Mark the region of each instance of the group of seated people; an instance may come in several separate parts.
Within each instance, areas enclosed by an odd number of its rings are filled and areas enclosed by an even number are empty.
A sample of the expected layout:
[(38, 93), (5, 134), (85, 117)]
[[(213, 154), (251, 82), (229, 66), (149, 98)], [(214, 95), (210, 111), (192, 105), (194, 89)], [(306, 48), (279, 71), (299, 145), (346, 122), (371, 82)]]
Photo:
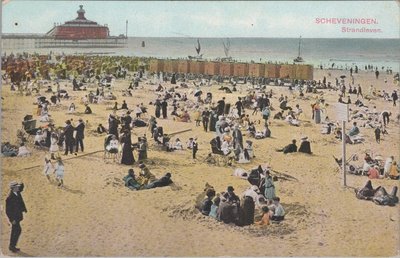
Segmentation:
[(388, 193), (384, 187), (380, 186), (375, 189), (374, 189), (370, 180), (369, 179), (364, 187), (359, 189), (355, 189), (356, 196), (358, 199), (365, 200), (370, 200), (374, 202), (375, 204), (382, 205), (394, 206), (395, 205), (399, 202), (399, 198), (397, 197), (397, 193), (398, 187), (394, 186), (390, 194)]
[(182, 111), (184, 112), (174, 114), (174, 118), (173, 116), (174, 121), (183, 122), (191, 122), (191, 119), (189, 114), (187, 110)]
[(264, 125), (264, 129), (261, 131), (257, 131), (255, 126), (253, 122), (250, 122), (248, 128), (247, 127), (248, 135), (248, 136), (256, 139), (260, 139), (267, 138), (271, 137), (271, 130), (269, 129), (268, 124), (266, 124)]
[(138, 164), (141, 171), (140, 171), (138, 176), (136, 176), (134, 171), (133, 169), (129, 169), (128, 171), (128, 175), (123, 178), (126, 187), (127, 187), (131, 190), (141, 190), (167, 186), (173, 183), (171, 179), (171, 173), (167, 173), (163, 176), (161, 178), (157, 179), (143, 163)]
[(286, 146), (281, 149), (276, 149), (277, 152), (283, 152), (284, 154), (296, 152), (300, 152), (310, 154), (312, 154), (310, 142), (309, 141), (307, 136), (301, 138), (301, 143), (299, 148), (297, 148), (296, 142), (298, 142), (294, 139), (293, 138), (292, 143)]
[(18, 147), (9, 143), (10, 142), (6, 142), (1, 144), (1, 152), (2, 156), (7, 157), (14, 157), (18, 155)]
[[(244, 192), (241, 199), (234, 193), (234, 189), (232, 186), (228, 186), (227, 191), (216, 195), (216, 191), (212, 188), (206, 189), (206, 198), (201, 203), (198, 208), (203, 215), (211, 217), (226, 224), (233, 223), (239, 226), (245, 226), (253, 224), (262, 226), (270, 224), (270, 221), (276, 221), (278, 222), (284, 220), (285, 212), (280, 202), (280, 197), (275, 197), (269, 201), (259, 200), (258, 195), (248, 194), (248, 189)], [(261, 214), (257, 214), (255, 213), (261, 209)], [(260, 216), (260, 220), (254, 220)]]
[(210, 141), (211, 149), (211, 153), (226, 156), (235, 159), (239, 163), (248, 163), (251, 159), (255, 157), (253, 147), (253, 142), (249, 140), (246, 141), (243, 150), (240, 146), (240, 144), (236, 144), (236, 149), (233, 143), (233, 138), (229, 135), (227, 130), (222, 137), (222, 143), (221, 141), (221, 137), (217, 136)]
[(374, 159), (367, 153), (366, 152), (364, 159), (364, 163), (362, 169), (362, 174), (366, 175), (371, 179), (377, 179), (388, 178), (396, 180), (400, 179), (399, 178), (400, 173), (399, 172), (400, 168), (395, 160), (393, 156), (388, 157), (383, 165), (383, 167), (380, 163), (379, 160)]

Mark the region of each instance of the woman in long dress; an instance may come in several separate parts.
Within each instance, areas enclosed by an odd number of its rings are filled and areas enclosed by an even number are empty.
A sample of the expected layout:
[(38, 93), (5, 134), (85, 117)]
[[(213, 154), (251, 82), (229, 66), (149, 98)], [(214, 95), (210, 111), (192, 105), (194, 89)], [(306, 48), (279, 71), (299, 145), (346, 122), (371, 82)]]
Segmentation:
[(135, 162), (134, 156), (133, 155), (132, 148), (131, 135), (129, 131), (125, 130), (125, 131), (121, 138), (122, 150), (122, 155), (121, 164), (129, 165), (133, 165)]
[(272, 200), (275, 196), (275, 188), (272, 177), (270, 175), (269, 171), (266, 172), (265, 183), (265, 189), (264, 194), (267, 200)]
[(57, 134), (53, 133), (51, 135), (50, 143), (51, 142), (49, 150), (51, 155), (51, 159), (56, 159), (55, 157), (55, 153), (57, 153), (59, 149), (58, 146), (58, 139)]

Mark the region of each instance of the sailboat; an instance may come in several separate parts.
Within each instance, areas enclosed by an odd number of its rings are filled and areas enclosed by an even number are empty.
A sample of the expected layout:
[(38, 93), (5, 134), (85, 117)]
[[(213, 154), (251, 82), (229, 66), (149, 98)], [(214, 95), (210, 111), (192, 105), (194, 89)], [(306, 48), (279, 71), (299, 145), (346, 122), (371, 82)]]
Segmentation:
[(197, 39), (197, 47), (196, 45), (195, 49), (197, 53), (197, 56), (189, 56), (187, 57), (191, 60), (202, 60), (202, 58), (203, 54), (200, 55), (201, 48), (199, 39)]
[(298, 53), (298, 57), (296, 57), (293, 61), (296, 63), (304, 62), (303, 58), (301, 56), (301, 37), (300, 35), (299, 42)]
[(230, 46), (231, 48), (231, 43), (228, 37), (226, 44), (225, 44), (224, 40), (223, 42), (225, 57), (220, 59), (222, 60), (220, 61), (232, 61), (232, 57), (230, 55), (229, 57)]

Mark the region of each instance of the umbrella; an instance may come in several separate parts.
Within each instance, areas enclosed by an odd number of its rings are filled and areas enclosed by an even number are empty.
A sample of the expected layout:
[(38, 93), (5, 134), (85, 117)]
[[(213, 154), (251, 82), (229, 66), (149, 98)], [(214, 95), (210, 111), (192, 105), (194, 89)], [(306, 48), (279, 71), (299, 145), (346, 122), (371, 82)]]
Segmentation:
[(201, 95), (202, 93), (201, 89), (200, 91), (195, 92), (194, 96), (197, 97)]
[(340, 78), (342, 78), (342, 79), (347, 77), (345, 76), (347, 75), (341, 75)]

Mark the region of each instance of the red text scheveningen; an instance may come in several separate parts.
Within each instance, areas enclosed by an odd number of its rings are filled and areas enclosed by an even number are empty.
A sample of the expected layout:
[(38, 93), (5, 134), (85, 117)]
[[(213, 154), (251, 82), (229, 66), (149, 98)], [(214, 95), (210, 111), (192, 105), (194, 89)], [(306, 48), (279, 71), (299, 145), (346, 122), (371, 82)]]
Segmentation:
[(371, 18), (315, 18), (315, 23), (320, 24), (378, 24), (378, 23), (377, 19)]

